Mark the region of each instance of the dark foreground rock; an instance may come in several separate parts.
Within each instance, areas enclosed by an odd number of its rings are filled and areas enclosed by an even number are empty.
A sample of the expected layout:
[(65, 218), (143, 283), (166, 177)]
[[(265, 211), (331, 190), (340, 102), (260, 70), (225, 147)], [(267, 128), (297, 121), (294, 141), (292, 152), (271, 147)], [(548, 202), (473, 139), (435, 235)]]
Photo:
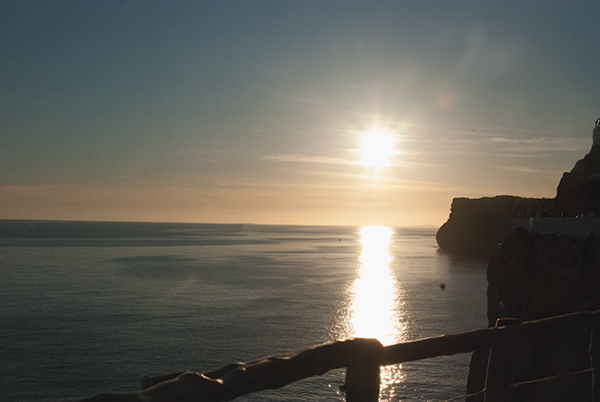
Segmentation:
[[(592, 311), (600, 309), (600, 236), (579, 237), (553, 234), (543, 235), (513, 228), (508, 234), (489, 262), (487, 274), (488, 280), (488, 325), (493, 326), (500, 320), (511, 318), (515, 321), (528, 321), (580, 311)], [(589, 331), (575, 330), (567, 336), (550, 336), (513, 345), (501, 350), (492, 351), (488, 373), (488, 351), (474, 353), (468, 383), (468, 394), (485, 388), (488, 374), (486, 401), (508, 400), (513, 401), (593, 401), (592, 373), (588, 371), (591, 361), (600, 362), (600, 348), (597, 333), (593, 340)], [(556, 376), (561, 376), (553, 380), (506, 387), (510, 384)], [(468, 402), (483, 401), (483, 393), (467, 399)], [(504, 320), (501, 325), (511, 322)], [(595, 379), (597, 385), (600, 377)]]
[(579, 237), (555, 234), (542, 235), (515, 228), (509, 232), (498, 250), (489, 261), (487, 274), (488, 284), (488, 320), (491, 327), (499, 318), (516, 317), (524, 321), (528, 321), (580, 311), (592, 311), (600, 308), (600, 236)]

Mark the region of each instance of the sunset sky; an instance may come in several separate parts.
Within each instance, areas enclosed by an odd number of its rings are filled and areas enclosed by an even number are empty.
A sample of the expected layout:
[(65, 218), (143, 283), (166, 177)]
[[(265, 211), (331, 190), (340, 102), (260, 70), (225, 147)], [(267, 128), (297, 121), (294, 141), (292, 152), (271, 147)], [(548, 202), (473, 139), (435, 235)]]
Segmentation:
[[(452, 198), (507, 194), (534, 197), (554, 197), (560, 177), (590, 150), (593, 126), (600, 113), (600, 3), (596, 1), (424, 1), (225, 1), (56, 1), (0, 0), (0, 219), (34, 219), (348, 225), (441, 225), (448, 217)], [(388, 140), (379, 152), (375, 141), (364, 140), (369, 136)], [(376, 148), (371, 160), (365, 152), (368, 147)]]

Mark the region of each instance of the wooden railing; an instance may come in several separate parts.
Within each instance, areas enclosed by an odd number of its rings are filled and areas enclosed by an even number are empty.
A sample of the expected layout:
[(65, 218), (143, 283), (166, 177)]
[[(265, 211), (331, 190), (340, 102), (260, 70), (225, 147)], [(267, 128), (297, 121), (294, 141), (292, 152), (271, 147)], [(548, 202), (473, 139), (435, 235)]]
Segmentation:
[(183, 372), (143, 380), (143, 390), (132, 394), (123, 395), (103, 394), (82, 401), (91, 402), (142, 401), (147, 402), (177, 401), (181, 402), (228, 401), (247, 394), (268, 389), (275, 389), (305, 378), (323, 374), (333, 369), (347, 368), (345, 385), (341, 388), (346, 394), (346, 402), (378, 402), (380, 382), (380, 367), (400, 363), (447, 355), (500, 348), (509, 343), (513, 344), (527, 337), (542, 337), (547, 334), (558, 335), (581, 329), (594, 330), (600, 328), (600, 311), (592, 312), (581, 312), (508, 326), (484, 329), (458, 334), (441, 336), (384, 346), (378, 340), (360, 338), (323, 344), (305, 350), (282, 356), (268, 357), (248, 362), (231, 364), (213, 372), (201, 373)]

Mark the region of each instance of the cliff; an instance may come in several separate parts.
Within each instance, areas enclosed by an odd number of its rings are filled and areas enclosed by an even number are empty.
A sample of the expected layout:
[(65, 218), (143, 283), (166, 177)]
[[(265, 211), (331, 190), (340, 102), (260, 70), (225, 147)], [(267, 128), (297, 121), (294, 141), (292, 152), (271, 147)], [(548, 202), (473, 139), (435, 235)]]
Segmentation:
[(487, 270), (488, 290), (488, 322), (490, 326), (495, 325), (497, 319), (507, 317), (516, 317), (523, 321), (528, 321), (580, 311), (592, 311), (600, 308), (600, 236), (581, 237), (553, 234), (539, 234), (516, 228), (509, 232), (498, 249), (490, 259)]
[[(593, 131), (593, 144), (590, 152), (577, 162), (571, 171), (563, 174), (554, 199), (531, 199), (509, 196), (474, 199), (457, 198), (453, 201), (449, 219), (438, 231), (436, 238), (441, 249), (457, 254), (491, 255), (487, 270), (488, 326), (502, 326), (517, 322), (529, 321), (581, 311), (592, 311), (600, 309), (600, 118)], [(576, 329), (567, 335), (547, 334), (540, 338), (517, 342), (489, 351), (478, 351), (473, 354), (467, 388), (468, 397), (466, 402), (495, 401), (546, 402), (591, 401), (600, 399), (600, 387), (594, 387), (600, 380), (597, 371), (590, 371), (590, 364), (595, 370), (600, 359), (600, 349), (589, 331)], [(485, 388), (485, 393), (476, 393)]]
[[(600, 309), (600, 237), (592, 235), (587, 237), (534, 233), (518, 228), (510, 230), (501, 245), (491, 258), (487, 267), (488, 289), (488, 319), (490, 327), (506, 317), (522, 321), (528, 321), (580, 311), (592, 311)], [(535, 401), (583, 401), (592, 400), (591, 373), (568, 374), (590, 368), (590, 359), (600, 362), (600, 349), (590, 342), (591, 333), (577, 330), (566, 336), (558, 337), (551, 335), (528, 342), (521, 342), (500, 350), (493, 351), (491, 355), (486, 351), (473, 354), (467, 392), (471, 393), (485, 387), (487, 374), (488, 400)], [(565, 375), (556, 380), (539, 382), (517, 387), (506, 387), (510, 384), (554, 376)], [(468, 402), (484, 401), (481, 393), (478, 397), (467, 398)]]
[(448, 221), (441, 226), (436, 235), (437, 243), (442, 250), (459, 255), (476, 255), (489, 257), (495, 251), (502, 240), (511, 227), (515, 212), (519, 206), (532, 206), (549, 203), (549, 199), (537, 199), (503, 195), (504, 196), (488, 197), (476, 199), (462, 198), (455, 198), (452, 203), (450, 215)]
[[(570, 172), (564, 173), (558, 186), (555, 201), (557, 209), (561, 211), (564, 216), (575, 216), (580, 213), (585, 212), (591, 212), (596, 216), (600, 211), (600, 145), (594, 144), (588, 154), (582, 159), (578, 161)], [(595, 130), (600, 133), (600, 127)]]
[(600, 216), (600, 119), (597, 119), (593, 134), (593, 144), (589, 153), (582, 159), (578, 161), (570, 172), (564, 173), (558, 185), (556, 197), (552, 199), (525, 198), (506, 195), (476, 199), (456, 198), (452, 202), (449, 220), (441, 226), (436, 235), (437, 243), (442, 250), (455, 254), (490, 256), (512, 226), (514, 218), (527, 219), (533, 217), (559, 217)]

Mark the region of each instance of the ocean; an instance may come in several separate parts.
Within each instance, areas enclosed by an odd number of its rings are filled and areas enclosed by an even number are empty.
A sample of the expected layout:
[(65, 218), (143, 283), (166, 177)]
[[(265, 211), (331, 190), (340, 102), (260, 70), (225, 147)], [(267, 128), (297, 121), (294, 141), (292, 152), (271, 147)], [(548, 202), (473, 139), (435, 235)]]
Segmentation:
[[(5, 221), (0, 221), (0, 401), (67, 401), (107, 392), (130, 392), (140, 389), (141, 378), (188, 370), (210, 372), (230, 363), (293, 352), (322, 343), (352, 337), (373, 337), (388, 344), (486, 327), (486, 260), (455, 258), (437, 250), (434, 228), (346, 227), (268, 225), (30, 221)], [(381, 401), (441, 401), (465, 395), (470, 353), (384, 367), (381, 376)], [(342, 368), (283, 387), (237, 398), (242, 401), (344, 401), (339, 389), (346, 376)]]

